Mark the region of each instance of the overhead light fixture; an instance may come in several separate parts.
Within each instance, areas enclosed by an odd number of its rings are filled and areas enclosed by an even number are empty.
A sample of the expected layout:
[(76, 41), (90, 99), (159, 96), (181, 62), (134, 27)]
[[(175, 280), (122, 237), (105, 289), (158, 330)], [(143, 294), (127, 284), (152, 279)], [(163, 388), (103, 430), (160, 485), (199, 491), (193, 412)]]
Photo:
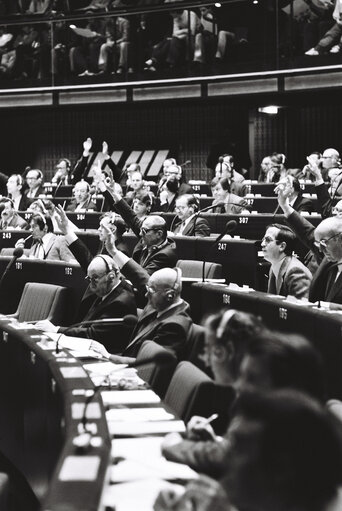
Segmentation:
[(253, 0), (253, 4), (257, 5), (259, 3), (258, 0)]
[(219, 2), (217, 2), (213, 5), (215, 5), (215, 7), (219, 8), (223, 5)]
[(273, 115), (274, 115), (278, 114), (279, 108), (278, 106), (272, 105), (267, 105), (269, 106), (259, 107), (258, 110), (261, 114), (262, 113)]

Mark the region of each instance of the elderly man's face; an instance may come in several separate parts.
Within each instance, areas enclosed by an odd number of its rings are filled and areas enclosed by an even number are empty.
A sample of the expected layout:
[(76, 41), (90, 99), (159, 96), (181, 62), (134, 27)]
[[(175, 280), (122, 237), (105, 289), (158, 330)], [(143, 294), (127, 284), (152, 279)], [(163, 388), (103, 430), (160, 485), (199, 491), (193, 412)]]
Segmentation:
[(140, 234), (145, 246), (149, 247), (155, 245), (161, 244), (161, 234), (160, 232), (161, 228), (156, 225), (151, 217), (147, 217), (143, 222), (141, 226)]
[(321, 228), (318, 226), (315, 231), (314, 235), (315, 239), (315, 244), (324, 254), (329, 261), (334, 262), (338, 262), (342, 260), (342, 232), (339, 232), (337, 229)]

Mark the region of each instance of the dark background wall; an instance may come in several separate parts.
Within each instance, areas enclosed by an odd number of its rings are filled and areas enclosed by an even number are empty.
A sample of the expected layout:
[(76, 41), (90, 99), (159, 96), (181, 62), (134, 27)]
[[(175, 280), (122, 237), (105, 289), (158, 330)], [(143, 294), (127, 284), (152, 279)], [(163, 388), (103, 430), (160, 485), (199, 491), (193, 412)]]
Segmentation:
[(342, 105), (305, 105), (293, 104), (282, 109), (276, 117), (258, 113), (256, 106), (223, 98), (212, 102), (182, 101), (118, 105), (113, 104), (37, 109), (1, 109), (1, 120), (2, 130), (0, 148), (1, 166), (0, 171), (7, 173), (22, 172), (26, 165), (36, 166), (47, 172), (47, 178), (58, 158), (65, 156), (74, 162), (81, 154), (83, 140), (90, 135), (94, 141), (94, 150), (99, 150), (102, 140), (108, 141), (111, 149), (147, 149), (170, 148), (180, 163), (189, 159), (192, 163), (188, 167), (188, 178), (208, 178), (210, 174), (206, 166), (206, 160), (211, 148), (218, 143), (221, 147), (233, 141), (237, 142), (239, 150), (245, 160), (250, 156), (253, 165), (257, 172), (262, 157), (273, 151), (286, 153), (289, 167), (302, 166), (309, 151), (335, 147), (341, 151)]

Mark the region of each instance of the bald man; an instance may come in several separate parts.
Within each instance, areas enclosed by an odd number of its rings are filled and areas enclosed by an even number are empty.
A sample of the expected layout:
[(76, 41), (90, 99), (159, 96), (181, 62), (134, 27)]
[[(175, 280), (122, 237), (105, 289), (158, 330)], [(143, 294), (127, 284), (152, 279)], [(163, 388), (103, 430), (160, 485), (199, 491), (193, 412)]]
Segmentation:
[[(155, 272), (149, 279), (146, 286), (148, 300), (148, 304), (143, 311), (134, 330), (130, 341), (125, 349), (120, 356), (116, 355), (110, 355), (110, 360), (116, 363), (129, 363), (134, 361), (144, 340), (152, 340), (156, 343), (173, 352), (179, 359), (183, 358), (185, 345), (188, 338), (192, 321), (189, 315), (190, 310), (188, 305), (181, 297), (181, 273), (180, 269), (165, 268)], [(108, 353), (102, 351), (100, 352), (108, 356)]]
[[(89, 281), (89, 287), (82, 299), (78, 313), (75, 319), (75, 326), (63, 327), (59, 327), (54, 325), (48, 320), (41, 321), (36, 324), (37, 328), (47, 331), (66, 333), (71, 336), (81, 337), (93, 339), (103, 343), (114, 352), (121, 351), (126, 344), (123, 341), (122, 336), (117, 335), (117, 331), (113, 325), (107, 324), (91, 324), (92, 321), (109, 318), (122, 318), (128, 314), (136, 314), (136, 307), (133, 289), (125, 280), (121, 278), (120, 271), (113, 259), (107, 255), (99, 255), (94, 258), (88, 267), (86, 279)], [(83, 322), (90, 322), (90, 324), (84, 325), (77, 325)]]
[[(308, 248), (312, 250), (319, 265), (312, 279), (309, 290), (309, 299), (311, 302), (322, 301), (332, 302), (334, 304), (342, 304), (342, 218), (338, 215), (324, 219), (316, 228), (302, 216), (295, 211), (289, 204), (288, 199), (284, 190), (279, 190), (278, 197), (278, 201), (285, 214), (287, 221), (298, 237)], [(331, 308), (335, 308), (332, 304)]]

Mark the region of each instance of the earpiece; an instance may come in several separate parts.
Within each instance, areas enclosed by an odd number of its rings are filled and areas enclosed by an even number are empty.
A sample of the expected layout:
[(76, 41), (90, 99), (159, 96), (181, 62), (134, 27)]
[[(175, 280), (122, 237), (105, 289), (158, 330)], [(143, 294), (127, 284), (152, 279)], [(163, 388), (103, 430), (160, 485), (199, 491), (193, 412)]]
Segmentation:
[(216, 334), (217, 339), (221, 339), (223, 336), (229, 322), (234, 315), (235, 315), (236, 311), (235, 309), (227, 309), (229, 310), (225, 311), (223, 315), (220, 323), (217, 329)]

